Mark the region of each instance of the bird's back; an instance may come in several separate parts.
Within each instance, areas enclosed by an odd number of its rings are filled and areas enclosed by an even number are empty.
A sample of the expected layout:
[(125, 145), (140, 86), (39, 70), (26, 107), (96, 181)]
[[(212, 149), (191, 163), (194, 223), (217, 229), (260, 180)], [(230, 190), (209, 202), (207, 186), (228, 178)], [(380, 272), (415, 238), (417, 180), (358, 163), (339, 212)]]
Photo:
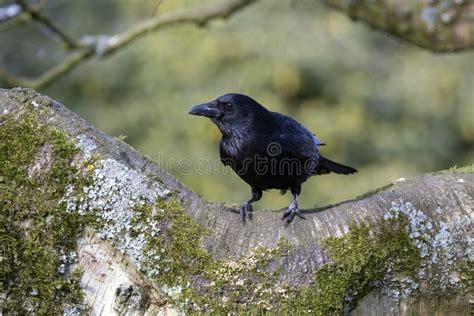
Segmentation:
[(295, 157), (314, 159), (318, 159), (319, 155), (318, 147), (322, 144), (321, 142), (311, 131), (295, 120), (287, 116), (277, 112), (271, 112), (277, 125), (274, 132), (278, 143), (282, 146), (282, 149), (287, 150), (289, 154)]

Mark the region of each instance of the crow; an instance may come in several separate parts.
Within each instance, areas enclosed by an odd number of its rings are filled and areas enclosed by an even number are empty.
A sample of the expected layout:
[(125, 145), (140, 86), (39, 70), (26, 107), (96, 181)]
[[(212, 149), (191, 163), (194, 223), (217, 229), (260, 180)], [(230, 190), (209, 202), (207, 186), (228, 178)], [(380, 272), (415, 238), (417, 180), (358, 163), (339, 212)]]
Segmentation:
[(334, 162), (320, 155), (319, 146), (325, 145), (309, 130), (292, 118), (276, 112), (271, 112), (249, 96), (235, 93), (228, 93), (210, 102), (193, 106), (188, 114), (208, 117), (218, 128), (222, 135), (219, 146), (221, 163), (231, 167), (251, 188), (252, 198), (241, 205), (239, 212), (241, 221), (245, 224), (246, 214), (250, 220), (253, 212), (252, 203), (258, 201), (262, 196), (262, 192), (271, 189), (280, 189), (283, 195), (289, 188), (293, 197), (288, 209), (283, 214), (282, 220), (286, 220), (286, 224), (291, 223), (296, 215), (305, 220), (298, 207), (297, 198), (301, 191), (301, 186), (310, 176), (326, 174), (332, 172), (340, 174), (351, 174), (357, 172), (356, 169)]

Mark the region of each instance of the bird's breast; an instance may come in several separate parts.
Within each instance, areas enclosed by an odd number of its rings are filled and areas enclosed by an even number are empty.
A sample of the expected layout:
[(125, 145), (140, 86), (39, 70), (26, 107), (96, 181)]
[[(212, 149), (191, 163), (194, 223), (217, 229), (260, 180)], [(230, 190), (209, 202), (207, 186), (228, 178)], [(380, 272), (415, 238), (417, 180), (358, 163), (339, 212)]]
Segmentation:
[(243, 140), (232, 138), (228, 138), (226, 139), (222, 139), (220, 144), (221, 158), (224, 154), (225, 157), (233, 158), (238, 158), (241, 154), (242, 148), (244, 145)]

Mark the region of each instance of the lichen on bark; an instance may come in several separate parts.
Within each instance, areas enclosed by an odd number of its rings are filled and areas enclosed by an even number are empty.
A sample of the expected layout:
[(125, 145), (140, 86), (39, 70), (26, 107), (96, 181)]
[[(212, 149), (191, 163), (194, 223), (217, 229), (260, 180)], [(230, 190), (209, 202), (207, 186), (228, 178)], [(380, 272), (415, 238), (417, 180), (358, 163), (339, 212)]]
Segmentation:
[(247, 255), (237, 258), (214, 259), (200, 246), (199, 241), (206, 231), (203, 227), (195, 223), (183, 210), (179, 203), (171, 201), (150, 205), (145, 205), (137, 208), (133, 223), (133, 234), (145, 234), (146, 243), (143, 249), (146, 265), (142, 265), (165, 298), (164, 302), (186, 312), (229, 313), (256, 313), (266, 311), (277, 311), (290, 313), (323, 315), (332, 314), (340, 314), (355, 307), (360, 299), (373, 290), (383, 285), (385, 280), (394, 275), (415, 278), (422, 259), (418, 249), (409, 235), (408, 219), (403, 215), (387, 219), (382, 219), (370, 224), (354, 224), (344, 236), (326, 238), (322, 243), (331, 259), (317, 270), (311, 283), (297, 286), (284, 282), (280, 277), (282, 270), (281, 262), (292, 249), (292, 245), (282, 239), (276, 248), (260, 246)]
[(474, 5), (472, 1), (457, 0), (429, 1), (397, 0), (399, 1), (387, 0), (372, 1), (366, 0), (324, 0), (328, 5), (344, 12), (353, 19), (360, 20), (377, 29), (385, 31), (401, 39), (423, 48), (436, 52), (448, 52), (468, 50), (474, 48), (474, 33), (473, 29)]

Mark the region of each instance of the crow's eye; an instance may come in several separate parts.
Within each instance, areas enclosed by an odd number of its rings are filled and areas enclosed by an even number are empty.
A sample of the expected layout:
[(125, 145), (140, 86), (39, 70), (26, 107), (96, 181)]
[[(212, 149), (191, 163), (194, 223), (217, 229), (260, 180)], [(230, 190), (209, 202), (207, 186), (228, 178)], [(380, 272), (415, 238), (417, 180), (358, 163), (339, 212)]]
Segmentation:
[(225, 106), (227, 110), (233, 110), (234, 108), (234, 104), (232, 103), (226, 103)]

